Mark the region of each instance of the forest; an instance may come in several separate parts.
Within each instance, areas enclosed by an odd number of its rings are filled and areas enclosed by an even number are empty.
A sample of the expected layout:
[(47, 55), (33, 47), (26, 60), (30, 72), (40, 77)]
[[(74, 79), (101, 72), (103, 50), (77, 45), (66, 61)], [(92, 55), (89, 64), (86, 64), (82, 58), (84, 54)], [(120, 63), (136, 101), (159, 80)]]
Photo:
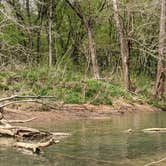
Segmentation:
[(165, 109), (165, 47), (166, 43), (165, 39), (166, 33), (166, 0), (0, 0), (0, 90), (3, 96), (16, 94), (27, 95), (55, 95), (59, 101), (63, 101), (66, 103), (86, 103), (111, 105), (113, 98), (120, 97), (124, 98), (128, 101), (137, 100)]
[[(25, 166), (94, 166), (150, 166), (160, 164), (166, 165), (166, 123), (165, 113), (166, 109), (166, 83), (165, 79), (166, 65), (166, 0), (0, 0), (0, 165)], [(20, 123), (26, 123), (26, 125), (19, 126)]]

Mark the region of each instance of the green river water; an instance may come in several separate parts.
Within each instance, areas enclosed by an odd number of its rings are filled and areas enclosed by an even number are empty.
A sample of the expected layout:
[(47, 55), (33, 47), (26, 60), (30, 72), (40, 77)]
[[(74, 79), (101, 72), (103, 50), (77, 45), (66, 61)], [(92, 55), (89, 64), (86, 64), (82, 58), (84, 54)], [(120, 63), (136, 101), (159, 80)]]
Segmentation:
[[(128, 114), (121, 116), (114, 116), (109, 120), (78, 120), (67, 122), (52, 122), (51, 124), (34, 126), (41, 129), (46, 129), (52, 131), (72, 132), (72, 136), (64, 139), (58, 144), (43, 149), (44, 153), (40, 156), (32, 155), (25, 154), (20, 151), (11, 147), (0, 146), (0, 166), (143, 166), (153, 161), (166, 157), (166, 133), (146, 134), (140, 131), (145, 128), (158, 127), (166, 127), (166, 113), (162, 112), (155, 113), (134, 113)], [(125, 134), (123, 131), (128, 129), (131, 128), (135, 131), (129, 134)], [(166, 166), (166, 160), (157, 165)], [(0, 138), (0, 143), (4, 141), (4, 138)]]

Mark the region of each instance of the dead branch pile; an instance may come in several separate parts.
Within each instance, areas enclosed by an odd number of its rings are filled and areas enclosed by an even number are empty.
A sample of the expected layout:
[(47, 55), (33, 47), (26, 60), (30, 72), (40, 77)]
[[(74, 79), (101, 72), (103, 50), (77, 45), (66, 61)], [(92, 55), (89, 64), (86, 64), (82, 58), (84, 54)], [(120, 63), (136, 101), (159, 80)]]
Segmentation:
[[(6, 102), (0, 105), (0, 137), (10, 137), (17, 138), (17, 139), (19, 142), (14, 143), (13, 146), (19, 148), (30, 150), (35, 153), (38, 153), (42, 150), (39, 148), (49, 146), (51, 145), (60, 142), (57, 139), (71, 135), (67, 133), (57, 133), (45, 131), (41, 131), (37, 129), (27, 127), (17, 126), (11, 125), (11, 123), (23, 123), (31, 121), (36, 119), (35, 117), (25, 120), (6, 120), (4, 117), (4, 113), (3, 108), (11, 104), (19, 102), (25, 102), (29, 101), (32, 102), (32, 100), (24, 100), (12, 101), (10, 100), (29, 98), (34, 98), (38, 99), (43, 98), (56, 98), (52, 96), (11, 96), (11, 97), (0, 99), (0, 102)], [(27, 142), (20, 142), (20, 140), (23, 140)], [(45, 140), (45, 142), (41, 142), (41, 140)], [(35, 142), (38, 141), (37, 143)]]

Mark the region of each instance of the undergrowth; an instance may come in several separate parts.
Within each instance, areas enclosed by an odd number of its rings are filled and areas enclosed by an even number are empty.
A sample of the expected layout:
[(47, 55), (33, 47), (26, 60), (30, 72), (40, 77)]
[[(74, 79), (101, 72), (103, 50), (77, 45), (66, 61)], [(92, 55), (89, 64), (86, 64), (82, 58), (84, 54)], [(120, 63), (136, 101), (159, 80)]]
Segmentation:
[[(90, 78), (84, 79), (84, 75), (78, 72), (74, 72), (70, 71), (66, 72), (58, 72), (54, 69), (50, 69), (43, 66), (44, 67), (36, 67), (13, 70), (7, 70), (1, 71), (0, 76), (0, 90), (1, 94), (8, 95), (18, 94), (23, 95), (52, 95), (56, 96), (58, 101), (62, 101), (66, 103), (89, 103), (93, 104), (98, 105), (102, 104), (111, 105), (114, 98), (122, 97), (127, 100), (131, 102), (133, 101), (133, 93), (126, 92), (119, 82), (115, 83), (114, 81), (95, 80)], [(136, 88), (135, 89), (138, 98), (142, 101), (161, 108), (165, 108), (165, 102), (157, 99), (153, 97), (152, 92), (153, 88), (153, 80), (145, 76), (142, 76), (138, 79), (135, 77), (132, 78), (133, 83)]]

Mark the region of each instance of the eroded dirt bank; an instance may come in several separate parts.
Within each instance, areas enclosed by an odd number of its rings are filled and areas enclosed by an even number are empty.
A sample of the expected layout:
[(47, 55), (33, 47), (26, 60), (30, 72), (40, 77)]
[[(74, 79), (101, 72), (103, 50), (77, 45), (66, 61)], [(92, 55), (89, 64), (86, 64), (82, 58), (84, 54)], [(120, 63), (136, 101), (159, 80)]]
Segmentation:
[(111, 106), (102, 105), (96, 106), (89, 104), (82, 104), (84, 105), (76, 104), (70, 104), (56, 103), (52, 103), (52, 105), (56, 108), (52, 109), (49, 109), (39, 104), (33, 103), (24, 103), (10, 106), (10, 107), (4, 109), (5, 117), (7, 119), (26, 119), (36, 117), (35, 121), (29, 122), (32, 123), (50, 123), (53, 121), (66, 121), (76, 119), (104, 119), (111, 118), (111, 116), (116, 115), (122, 115), (128, 113), (145, 112), (151, 112), (158, 111), (160, 110), (147, 104), (131, 103), (127, 103), (121, 99), (116, 99), (118, 100), (114, 100), (113, 105)]

